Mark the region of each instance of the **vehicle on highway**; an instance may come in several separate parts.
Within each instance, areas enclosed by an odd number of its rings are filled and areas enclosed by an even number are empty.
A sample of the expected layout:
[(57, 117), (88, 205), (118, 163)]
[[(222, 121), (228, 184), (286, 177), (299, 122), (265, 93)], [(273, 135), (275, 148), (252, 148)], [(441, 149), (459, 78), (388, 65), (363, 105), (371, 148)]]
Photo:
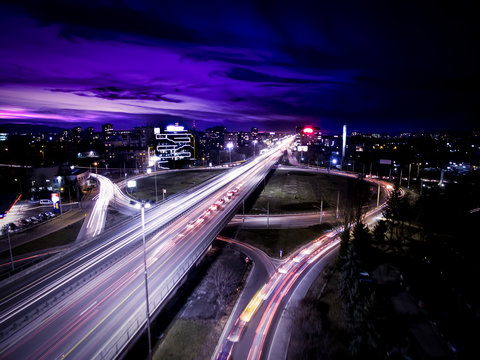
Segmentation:
[(40, 201), (40, 205), (51, 205), (52, 203), (52, 201), (48, 199), (41, 199)]

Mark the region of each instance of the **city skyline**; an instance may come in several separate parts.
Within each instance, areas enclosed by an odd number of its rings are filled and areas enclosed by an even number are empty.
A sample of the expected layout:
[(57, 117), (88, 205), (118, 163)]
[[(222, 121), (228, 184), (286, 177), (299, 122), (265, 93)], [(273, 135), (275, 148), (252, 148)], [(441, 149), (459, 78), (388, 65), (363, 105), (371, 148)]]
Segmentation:
[(39, 5), (25, 0), (1, 6), (0, 25), (0, 126), (7, 123), (37, 124), (69, 128), (76, 126), (99, 128), (102, 123), (112, 122), (117, 129), (149, 125), (159, 122), (179, 122), (190, 128), (194, 119), (199, 130), (221, 124), (234, 131), (257, 127), (261, 130), (287, 130), (299, 125), (318, 126), (328, 132), (336, 132), (346, 123), (350, 131), (392, 132), (473, 129), (478, 118), (475, 83), (478, 78), (478, 50), (473, 46), (476, 29), (472, 12), (468, 8), (419, 5), (399, 5), (394, 8), (374, 4), (316, 5), (305, 3), (294, 5), (249, 2), (207, 5), (191, 3), (158, 5), (152, 2), (68, 2), (47, 1)]

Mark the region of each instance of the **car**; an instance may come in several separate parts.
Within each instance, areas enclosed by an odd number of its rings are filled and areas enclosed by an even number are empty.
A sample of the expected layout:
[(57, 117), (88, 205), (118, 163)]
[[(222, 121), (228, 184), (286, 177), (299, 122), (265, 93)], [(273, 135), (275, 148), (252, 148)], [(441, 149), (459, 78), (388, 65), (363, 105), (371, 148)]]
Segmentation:
[(28, 226), (31, 225), (31, 220), (29, 218), (25, 218), (21, 220), (20, 223), (20, 224), (24, 226)]
[(40, 201), (40, 205), (52, 205), (52, 200), (46, 199), (41, 199)]
[(37, 224), (39, 222), (36, 217), (33, 216), (29, 218), (32, 224)]
[(18, 226), (14, 223), (11, 223), (7, 224), (7, 226), (10, 231), (14, 231), (18, 229)]

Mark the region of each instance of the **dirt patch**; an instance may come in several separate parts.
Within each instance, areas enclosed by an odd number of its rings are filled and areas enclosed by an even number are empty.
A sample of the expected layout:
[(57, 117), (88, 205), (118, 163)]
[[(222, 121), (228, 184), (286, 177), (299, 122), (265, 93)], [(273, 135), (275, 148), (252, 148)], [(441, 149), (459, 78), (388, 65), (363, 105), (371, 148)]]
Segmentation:
[(228, 247), (213, 250), (218, 251), (218, 255), (208, 268), (203, 277), (187, 299), (183, 307), (179, 310), (176, 318), (172, 321), (154, 352), (154, 359), (207, 359), (211, 357), (224, 326), (240, 292), (247, 274), (248, 267), (244, 260), (244, 256), (239, 252)]

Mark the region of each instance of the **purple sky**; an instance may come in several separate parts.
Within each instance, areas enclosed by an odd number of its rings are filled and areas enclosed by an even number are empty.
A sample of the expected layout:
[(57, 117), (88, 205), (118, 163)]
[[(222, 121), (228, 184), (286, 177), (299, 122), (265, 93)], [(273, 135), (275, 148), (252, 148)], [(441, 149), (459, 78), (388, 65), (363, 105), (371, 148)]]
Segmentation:
[(435, 4), (416, 7), (381, 2), (362, 5), (358, 2), (313, 6), (316, 2), (293, 2), (227, 1), (215, 2), (101, 1), (19, 1), (0, 7), (0, 123), (33, 123), (66, 127), (95, 126), (111, 121), (118, 129), (177, 120), (190, 127), (194, 118), (199, 129), (222, 124), (234, 130), (256, 126), (265, 130), (287, 130), (301, 124), (315, 125), (337, 133), (345, 122), (351, 130), (372, 131), (428, 130), (478, 127), (479, 61), (477, 39), (478, 25), (472, 9)]

